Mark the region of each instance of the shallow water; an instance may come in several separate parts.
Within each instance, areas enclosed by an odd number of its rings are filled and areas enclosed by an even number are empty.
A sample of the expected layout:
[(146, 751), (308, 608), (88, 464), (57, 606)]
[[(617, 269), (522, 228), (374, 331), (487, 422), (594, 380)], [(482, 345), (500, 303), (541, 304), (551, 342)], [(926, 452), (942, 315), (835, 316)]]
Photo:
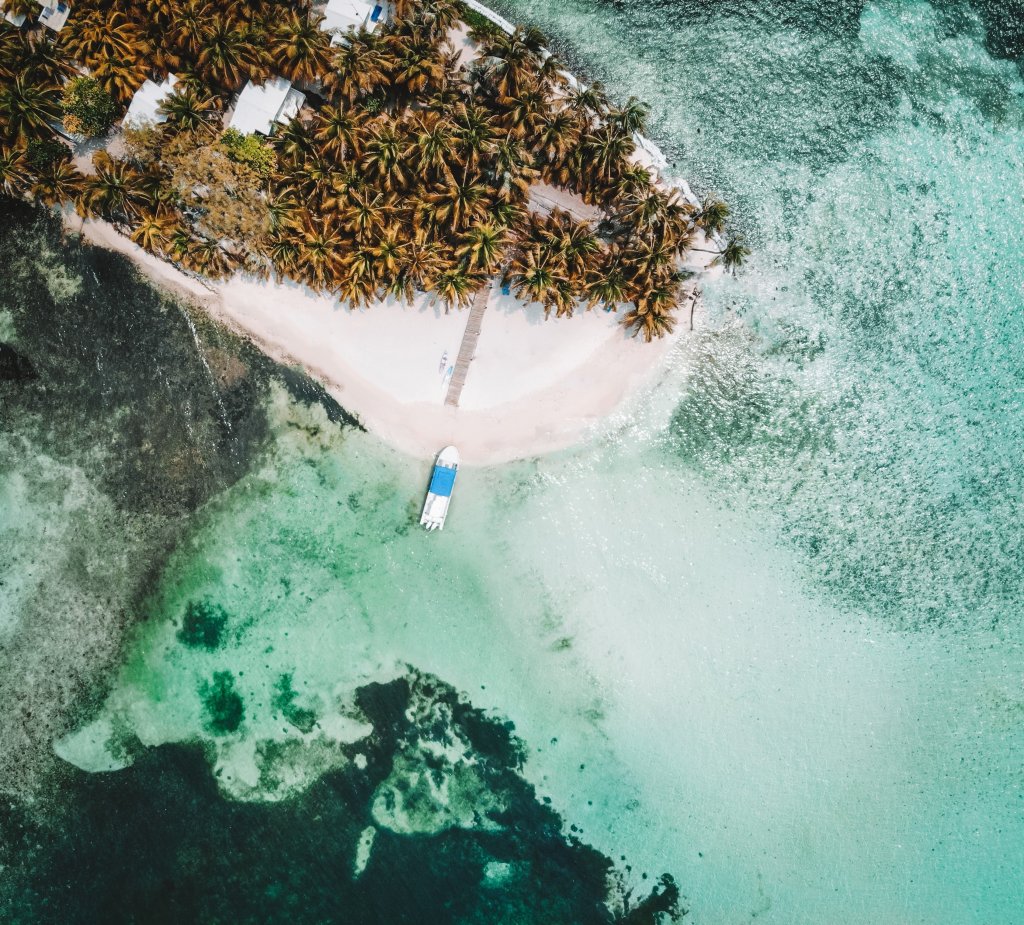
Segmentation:
[[(196, 805), (285, 809), (274, 831), (309, 825), (309, 801), (347, 819), (337, 851), (347, 867), (368, 825), (375, 830), (366, 871), (396, 878), (369, 883), (344, 921), (383, 921), (397, 913), (371, 897), (397, 881), (446, 888), (438, 868), (403, 844), (452, 836), (474, 842), (452, 864), (470, 898), (432, 920), (545, 921), (511, 884), (531, 881), (521, 846), (553, 844), (527, 788), (533, 784), (572, 834), (614, 860), (641, 889), (671, 871), (696, 923), (1024, 922), (1024, 631), (1022, 627), (1022, 261), (1024, 85), (1012, 56), (1020, 39), (1004, 9), (920, 4), (521, 2), (502, 9), (544, 26), (581, 71), (654, 101), (651, 133), (686, 177), (729, 198), (756, 252), (746, 271), (707, 290), (709, 317), (681, 347), (666, 385), (614, 421), (610, 433), (572, 454), (462, 474), (448, 530), (428, 538), (413, 527), (426, 470), (295, 398), (273, 373), (255, 374), (245, 443), (221, 445), (220, 411), (182, 326), (170, 342), (196, 376), (176, 390), (206, 410), (180, 416), (153, 458), (178, 461), (186, 492), (169, 508), (117, 487), (161, 478), (161, 466), (141, 461), (134, 477), (105, 446), (132, 446), (119, 410), (90, 431), (56, 401), (21, 408), (5, 460), (6, 556), (4, 617), (14, 640), (51, 598), (69, 611), (88, 582), (114, 575), (126, 642), (101, 658), (88, 698), (68, 697), (79, 722), (53, 722), (57, 754), (94, 773), (66, 770), (69, 796), (53, 800), (51, 824), (104, 810), (123, 783), (147, 794), (188, 779)], [(359, 706), (369, 685), (407, 676), (410, 666), (441, 678), (523, 739), (522, 782), (465, 775), (481, 740), (440, 730), (431, 708), (411, 720), (424, 736), (398, 748), (390, 773), (353, 771), (359, 749), (394, 750), (378, 715)], [(581, 920), (601, 861), (583, 852), (558, 868), (585, 884), (545, 919)], [(488, 843), (486, 817), (515, 792), (524, 834), (518, 845)], [(59, 261), (44, 274), (51, 299), (100, 298), (124, 285), (107, 279), (81, 293)], [(103, 545), (83, 531), (105, 508), (109, 524), (160, 516), (159, 542), (106, 528)], [(45, 321), (12, 312), (13, 343), (39, 366)], [(38, 893), (39, 873), (78, 882), (53, 856), (18, 878)], [(287, 874), (324, 886), (331, 879), (302, 854)], [(79, 639), (105, 625), (88, 607), (76, 607)], [(445, 793), (426, 795), (420, 771), (432, 761)], [(219, 789), (204, 789), (193, 744), (199, 743)], [(192, 426), (204, 430), (191, 456), (175, 449)], [(25, 549), (47, 546), (47, 583)], [(264, 886), (259, 876), (235, 885), (236, 897)], [(123, 566), (145, 552), (144, 578)], [(203, 868), (185, 865), (201, 892)]]

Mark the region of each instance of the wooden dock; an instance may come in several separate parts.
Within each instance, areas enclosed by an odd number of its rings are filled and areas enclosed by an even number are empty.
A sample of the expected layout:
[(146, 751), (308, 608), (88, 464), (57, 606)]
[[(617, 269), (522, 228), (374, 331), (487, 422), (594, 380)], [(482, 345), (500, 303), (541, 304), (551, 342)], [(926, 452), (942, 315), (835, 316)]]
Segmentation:
[(493, 282), (489, 280), (487, 284), (475, 294), (468, 321), (445, 399), (445, 405), (457, 407), (468, 372), (470, 364), (475, 354), (477, 342), (482, 328), (482, 319), (489, 302)]

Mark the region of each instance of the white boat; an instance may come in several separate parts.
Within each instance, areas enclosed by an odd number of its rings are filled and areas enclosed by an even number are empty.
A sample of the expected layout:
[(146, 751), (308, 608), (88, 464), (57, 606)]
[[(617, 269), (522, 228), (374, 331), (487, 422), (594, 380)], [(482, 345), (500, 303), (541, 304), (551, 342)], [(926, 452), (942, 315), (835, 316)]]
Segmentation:
[(429, 531), (443, 529), (449, 506), (460, 459), (458, 451), (454, 446), (447, 446), (438, 455), (419, 523)]

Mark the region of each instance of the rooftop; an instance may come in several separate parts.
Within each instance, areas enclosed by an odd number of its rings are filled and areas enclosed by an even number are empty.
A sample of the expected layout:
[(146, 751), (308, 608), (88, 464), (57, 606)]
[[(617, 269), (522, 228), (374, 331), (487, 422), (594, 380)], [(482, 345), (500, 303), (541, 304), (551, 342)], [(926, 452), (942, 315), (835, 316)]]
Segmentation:
[(367, 2), (367, 0), (330, 0), (323, 11), (324, 19), (320, 26), (321, 30), (335, 33), (332, 43), (337, 44), (349, 29), (366, 29), (372, 32), (385, 17), (383, 2)]
[(291, 82), (276, 76), (260, 86), (249, 81), (241, 92), (230, 119), (228, 126), (244, 134), (258, 132), (264, 135), (270, 135), (273, 131), (275, 123), (286, 123), (295, 117), (305, 102), (305, 95), (291, 87)]
[(65, 24), (70, 13), (70, 5), (62, 0), (36, 0), (42, 8), (38, 21), (55, 32), (59, 32)]
[[(24, 23), (26, 19), (26, 14), (22, 13), (17, 14), (7, 11), (4, 14), (4, 19), (16, 28), (20, 28)], [(5, 5), (3, 0), (0, 0), (0, 11), (4, 11)]]
[(157, 84), (147, 79), (133, 97), (123, 121), (124, 127), (139, 128), (147, 124), (157, 124), (167, 121), (167, 116), (160, 111), (160, 105), (172, 93), (177, 80), (175, 75), (169, 74), (162, 83)]

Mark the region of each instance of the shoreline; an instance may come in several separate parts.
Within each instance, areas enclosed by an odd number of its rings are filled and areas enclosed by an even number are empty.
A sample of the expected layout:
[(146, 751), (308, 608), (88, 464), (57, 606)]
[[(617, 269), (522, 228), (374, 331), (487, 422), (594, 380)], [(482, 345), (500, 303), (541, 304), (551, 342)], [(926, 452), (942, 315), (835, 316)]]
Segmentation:
[[(443, 445), (456, 444), (467, 465), (497, 464), (563, 450), (581, 442), (629, 400), (659, 381), (672, 347), (686, 329), (687, 319), (680, 318), (675, 333), (648, 344), (631, 337), (618, 322), (619, 314), (594, 309), (569, 318), (544, 320), (541, 309), (492, 292), (477, 351), (459, 408), (444, 405), (441, 391), (426, 392), (431, 375), (436, 375), (437, 354), (424, 355), (424, 338), (460, 339), (470, 311), (442, 314), (429, 295), (420, 295), (412, 307), (386, 301), (360, 311), (295, 284), (256, 280), (239, 274), (227, 281), (204, 283), (136, 245), (105, 220), (84, 220), (64, 209), (65, 229), (88, 243), (125, 255), (154, 283), (183, 298), (249, 340), (276, 362), (301, 368), (378, 438), (414, 459), (432, 459)], [(421, 369), (406, 369), (418, 353), (422, 358)]]
[[(473, 465), (497, 464), (563, 450), (584, 441), (628, 401), (661, 381), (673, 346), (692, 323), (704, 279), (722, 273), (691, 251), (683, 265), (694, 272), (694, 281), (684, 294), (674, 333), (648, 343), (630, 336), (619, 322), (626, 309), (577, 311), (570, 319), (544, 318), (539, 305), (522, 303), (491, 290), (486, 314), (458, 407), (444, 404), (444, 382), (430, 375), (431, 366), (441, 372), (457, 357), (470, 312), (466, 309), (441, 316), (433, 295), (419, 293), (410, 307), (387, 299), (356, 310), (335, 297), (319, 294), (293, 281), (264, 281), (240, 273), (223, 281), (204, 281), (136, 245), (111, 224), (99, 219), (83, 220), (67, 207), (62, 210), (65, 228), (87, 242), (125, 255), (154, 283), (189, 302), (252, 343), (274, 361), (304, 370), (370, 431), (396, 450), (418, 459), (432, 459), (445, 444), (458, 445), (463, 462)], [(700, 205), (685, 179), (665, 178), (668, 161), (655, 143), (636, 132), (633, 160), (650, 170), (655, 186)], [(465, 0), (467, 6), (508, 33), (516, 27), (480, 2)], [(721, 243), (717, 234), (709, 240), (698, 228), (695, 244)], [(566, 70), (564, 76), (575, 85), (578, 79)]]

